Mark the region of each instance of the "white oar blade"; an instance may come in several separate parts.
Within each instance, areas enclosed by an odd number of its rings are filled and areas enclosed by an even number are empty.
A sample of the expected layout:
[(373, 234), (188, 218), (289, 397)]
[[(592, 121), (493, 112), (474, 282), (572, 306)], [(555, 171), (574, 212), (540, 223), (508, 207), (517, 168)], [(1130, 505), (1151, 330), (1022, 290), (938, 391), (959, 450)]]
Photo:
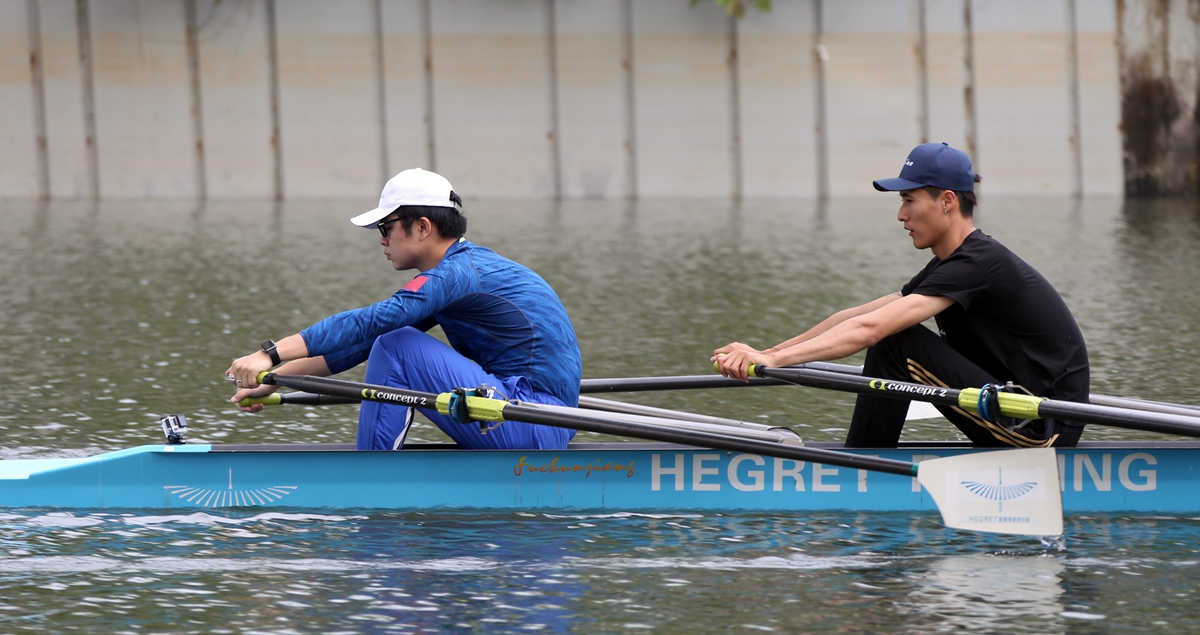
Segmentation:
[(940, 417), (945, 416), (932, 404), (927, 402), (917, 401), (911, 401), (906, 416), (906, 421), (920, 420)]
[(934, 499), (947, 527), (987, 532), (1035, 535), (1061, 535), (1063, 531), (1062, 502), (1058, 467), (1055, 451), (1050, 448), (1036, 448), (977, 453), (921, 461), (917, 478)]

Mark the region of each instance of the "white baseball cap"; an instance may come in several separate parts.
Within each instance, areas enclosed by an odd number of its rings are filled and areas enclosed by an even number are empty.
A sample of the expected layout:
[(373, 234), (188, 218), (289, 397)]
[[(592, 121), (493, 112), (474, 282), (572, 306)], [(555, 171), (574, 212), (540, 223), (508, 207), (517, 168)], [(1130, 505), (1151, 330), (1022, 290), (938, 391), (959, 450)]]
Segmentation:
[(351, 222), (360, 227), (373, 227), (379, 222), (401, 206), (455, 207), (456, 202), (461, 206), (461, 201), (448, 180), (436, 173), (418, 168), (401, 171), (387, 182), (381, 194), (378, 207), (352, 218)]

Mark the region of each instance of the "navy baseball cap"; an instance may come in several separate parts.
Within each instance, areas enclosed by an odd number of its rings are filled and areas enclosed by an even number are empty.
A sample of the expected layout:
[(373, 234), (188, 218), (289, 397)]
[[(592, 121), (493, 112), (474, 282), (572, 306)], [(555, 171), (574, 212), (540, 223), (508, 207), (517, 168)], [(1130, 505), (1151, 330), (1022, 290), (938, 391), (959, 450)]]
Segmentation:
[(925, 143), (914, 148), (910, 153), (898, 177), (873, 181), (874, 188), (879, 191), (905, 191), (930, 186), (958, 192), (974, 192), (975, 177), (969, 157), (963, 152), (943, 143)]

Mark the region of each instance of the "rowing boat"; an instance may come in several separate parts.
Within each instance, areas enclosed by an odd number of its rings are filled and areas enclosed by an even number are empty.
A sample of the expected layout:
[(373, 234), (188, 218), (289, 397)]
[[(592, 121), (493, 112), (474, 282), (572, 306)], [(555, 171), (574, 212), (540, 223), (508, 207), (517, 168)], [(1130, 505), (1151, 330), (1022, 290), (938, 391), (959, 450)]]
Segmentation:
[[(64, 509), (205, 509), (282, 507), (411, 510), (438, 508), (651, 511), (687, 509), (697, 511), (750, 510), (807, 512), (836, 509), (917, 511), (937, 509), (929, 494), (911, 477), (740, 452), (718, 451), (674, 443), (577, 443), (564, 450), (465, 450), (445, 444), (408, 444), (401, 452), (356, 452), (351, 445), (213, 445), (197, 443), (148, 445), (81, 458), (16, 459), (0, 461), (0, 507)], [(1200, 442), (1084, 442), (1077, 448), (1057, 451), (1064, 509), (1067, 513), (1108, 512), (1200, 513), (1200, 495), (1195, 494), (1194, 475), (1200, 472)], [(912, 462), (978, 452), (961, 443), (907, 444), (891, 450), (846, 450), (850, 453)], [(999, 473), (993, 482), (978, 484), (982, 488), (1003, 488), (1009, 485)], [(842, 449), (835, 443), (808, 443), (807, 448)]]

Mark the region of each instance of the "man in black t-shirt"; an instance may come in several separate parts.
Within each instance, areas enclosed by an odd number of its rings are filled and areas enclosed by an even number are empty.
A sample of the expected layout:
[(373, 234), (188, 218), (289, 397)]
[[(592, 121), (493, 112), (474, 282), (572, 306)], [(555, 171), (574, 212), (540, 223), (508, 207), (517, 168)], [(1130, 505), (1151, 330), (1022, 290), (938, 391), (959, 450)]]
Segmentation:
[[(935, 258), (898, 292), (834, 314), (806, 332), (762, 352), (736, 341), (713, 351), (721, 374), (746, 380), (748, 366), (754, 362), (774, 367), (841, 358), (868, 349), (863, 375), (957, 388), (1013, 383), (1038, 396), (1087, 403), (1089, 388), (1089, 363), (1082, 335), (1063, 299), (1044, 277), (997, 241), (974, 227), (972, 217), (975, 202), (974, 185), (979, 181), (966, 154), (945, 144), (929, 143), (918, 146), (909, 155), (899, 177), (874, 181), (877, 191), (899, 191), (902, 202), (898, 216), (918, 249), (930, 248)], [(986, 419), (971, 411), (940, 405), (938, 409), (977, 446), (1072, 447), (1079, 441), (1083, 425), (1048, 419), (1025, 422)], [(846, 443), (847, 447), (896, 447), (906, 417), (908, 401), (859, 394)], [(920, 323), (935, 317), (941, 334), (935, 334)]]

